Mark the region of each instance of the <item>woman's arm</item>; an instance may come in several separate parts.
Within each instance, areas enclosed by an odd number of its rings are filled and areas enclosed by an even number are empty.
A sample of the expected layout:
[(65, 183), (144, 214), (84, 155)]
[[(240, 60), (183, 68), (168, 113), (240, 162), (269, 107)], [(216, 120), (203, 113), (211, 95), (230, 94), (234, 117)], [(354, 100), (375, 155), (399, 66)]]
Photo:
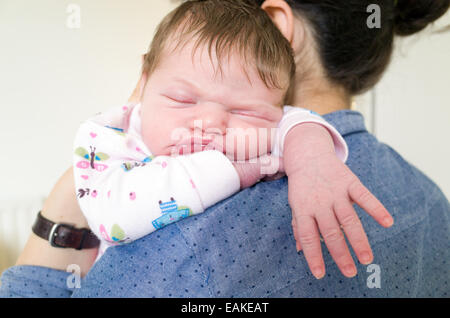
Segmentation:
[[(32, 265), (48, 267), (65, 271), (70, 264), (76, 264), (80, 267), (82, 277), (88, 272), (94, 262), (98, 250), (97, 248), (89, 249), (77, 250), (69, 248), (60, 248), (52, 247), (49, 242), (31, 233), (24, 249), (18, 259), (16, 265)], [(46, 218), (57, 223), (67, 223), (72, 224), (78, 228), (88, 228), (88, 225), (78, 205), (74, 188), (74, 181), (72, 168), (69, 168), (62, 176), (55, 185), (50, 194), (46, 200), (42, 209), (42, 215)]]
[[(32, 233), (31, 233), (24, 249), (18, 259), (16, 265), (34, 265), (48, 267), (62, 270), (66, 270), (68, 265), (73, 264), (79, 264), (81, 271), (81, 275), (85, 276), (93, 264), (97, 254), (98, 249), (79, 250), (53, 247), (46, 241)], [(71, 167), (64, 173), (55, 185), (50, 194), (46, 200), (42, 209), (42, 215), (46, 218), (54, 222), (61, 222), (74, 224), (78, 228), (88, 227), (87, 221), (81, 211), (76, 198), (74, 187), (73, 168)], [(128, 101), (135, 103), (139, 102), (142, 75), (137, 84)]]
[[(49, 242), (31, 233), (29, 238), (15, 265), (31, 265), (47, 267), (65, 271), (70, 264), (77, 264), (81, 270), (81, 276), (85, 276), (93, 264), (98, 252), (98, 248), (78, 250), (67, 248), (56, 248), (51, 246)], [(73, 224), (76, 228), (88, 228), (87, 222), (79, 207), (76, 197), (73, 173), (73, 168), (71, 167), (63, 174), (57, 182), (46, 200), (42, 209), (42, 215), (46, 218), (57, 223), (61, 222)], [(138, 103), (140, 98), (140, 88), (142, 77), (138, 81), (128, 101)]]

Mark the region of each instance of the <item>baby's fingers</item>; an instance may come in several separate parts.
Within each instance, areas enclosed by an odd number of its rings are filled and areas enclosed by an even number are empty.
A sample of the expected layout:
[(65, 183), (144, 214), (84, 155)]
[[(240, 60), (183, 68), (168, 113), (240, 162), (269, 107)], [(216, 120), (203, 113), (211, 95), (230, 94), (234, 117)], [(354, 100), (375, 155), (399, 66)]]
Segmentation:
[(325, 267), (322, 254), (319, 233), (315, 219), (311, 216), (306, 215), (302, 215), (297, 217), (298, 232), (298, 236), (306, 259), (309, 267), (313, 275), (318, 279), (322, 278), (325, 274)]
[(363, 227), (353, 207), (350, 202), (346, 200), (336, 202), (334, 206), (335, 214), (341, 226), (344, 231), (349, 242), (356, 254), (360, 263), (365, 265), (370, 264), (373, 260), (373, 254), (365, 232)]
[(357, 178), (350, 185), (348, 189), (350, 198), (370, 215), (381, 225), (385, 227), (389, 227), (393, 225), (393, 218), (382, 204)]
[(331, 256), (344, 276), (351, 278), (356, 275), (357, 271), (343, 234), (338, 222), (331, 210), (328, 214), (324, 213), (318, 214), (316, 219), (322, 236)]
[(294, 238), (296, 242), (296, 248), (297, 252), (301, 251), (302, 249), (298, 232), (296, 220), (293, 216), (292, 222), (292, 226), (293, 230)]

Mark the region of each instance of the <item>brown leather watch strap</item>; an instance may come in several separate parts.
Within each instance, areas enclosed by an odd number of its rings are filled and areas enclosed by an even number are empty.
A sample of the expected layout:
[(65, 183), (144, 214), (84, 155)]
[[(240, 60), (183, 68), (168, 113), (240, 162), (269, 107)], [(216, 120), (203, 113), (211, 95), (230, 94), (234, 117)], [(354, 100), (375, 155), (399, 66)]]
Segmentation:
[(55, 223), (42, 216), (41, 211), (39, 211), (35, 222), (32, 227), (32, 231), (38, 236), (50, 242), (51, 246), (63, 248), (73, 248), (78, 250), (99, 247), (100, 242), (93, 232), (86, 228), (79, 229), (69, 224)]

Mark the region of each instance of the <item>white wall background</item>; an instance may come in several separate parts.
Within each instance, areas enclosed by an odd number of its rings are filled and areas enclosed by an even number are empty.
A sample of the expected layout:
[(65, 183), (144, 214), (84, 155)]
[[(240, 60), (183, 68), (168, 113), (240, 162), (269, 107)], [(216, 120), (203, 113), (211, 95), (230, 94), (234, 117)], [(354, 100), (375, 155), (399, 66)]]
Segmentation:
[[(58, 178), (71, 165), (73, 136), (80, 122), (93, 114), (125, 102), (133, 89), (140, 71), (140, 55), (146, 51), (156, 26), (162, 18), (178, 2), (167, 0), (71, 0), (0, 0), (0, 202), (0, 206), (14, 206), (14, 201), (23, 206), (25, 201), (35, 202), (47, 195)], [(375, 90), (361, 98), (357, 108), (367, 115), (366, 122), (381, 140), (391, 145), (410, 162), (430, 176), (450, 198), (450, 170), (448, 165), (450, 154), (450, 58), (450, 32), (433, 36), (431, 28), (418, 36), (399, 42), (393, 63), (385, 77)], [(74, 22), (70, 18), (74, 11), (67, 12), (70, 3), (80, 7), (80, 28), (70, 28), (67, 23)], [(446, 14), (436, 26), (450, 25), (450, 14)], [(29, 234), (29, 224), (24, 224), (24, 233)], [(3, 217), (1, 222), (7, 227), (7, 218)], [(6, 259), (5, 252), (0, 251), (0, 257)]]
[[(398, 41), (393, 63), (383, 79), (376, 88), (376, 122), (375, 133), (379, 139), (389, 144), (414, 165), (420, 169), (439, 185), (450, 200), (450, 54), (450, 28), (445, 34), (433, 32), (432, 28), (414, 37), (407, 38), (403, 41)], [(448, 12), (436, 25), (434, 31), (450, 25), (450, 16)]]
[[(379, 140), (388, 144), (401, 154), (405, 159), (425, 173), (442, 189), (446, 196), (450, 199), (450, 169), (449, 165), (450, 151), (450, 31), (450, 11), (426, 30), (411, 37), (397, 38), (392, 62), (383, 78), (371, 92), (359, 97), (356, 109), (362, 112), (365, 116), (368, 129), (375, 134)], [(447, 32), (441, 32), (445, 27)]]
[[(121, 104), (127, 100), (137, 82), (140, 69), (140, 55), (145, 53), (152, 38), (154, 30), (159, 22), (176, 3), (168, 0), (135, 0), (131, 1), (111, 0), (80, 0), (76, 1), (52, 0), (0, 0), (0, 127), (1, 165), (0, 201), (5, 198), (48, 194), (58, 177), (71, 165), (72, 141), (78, 125), (82, 120), (102, 110)], [(81, 10), (81, 27), (77, 29), (67, 28), (67, 22), (72, 15), (66, 11), (70, 3), (78, 5)]]

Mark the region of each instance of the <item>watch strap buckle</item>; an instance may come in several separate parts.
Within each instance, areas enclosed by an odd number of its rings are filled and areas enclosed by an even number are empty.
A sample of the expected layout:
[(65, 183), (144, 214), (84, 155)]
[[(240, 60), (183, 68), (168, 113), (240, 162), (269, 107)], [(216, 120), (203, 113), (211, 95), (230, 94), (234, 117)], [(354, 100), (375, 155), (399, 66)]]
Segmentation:
[(63, 223), (56, 223), (49, 220), (42, 216), (40, 211), (32, 228), (33, 233), (49, 242), (52, 247), (61, 248), (73, 248), (77, 250), (99, 247), (100, 242), (92, 231), (86, 228), (76, 228), (71, 225)]

